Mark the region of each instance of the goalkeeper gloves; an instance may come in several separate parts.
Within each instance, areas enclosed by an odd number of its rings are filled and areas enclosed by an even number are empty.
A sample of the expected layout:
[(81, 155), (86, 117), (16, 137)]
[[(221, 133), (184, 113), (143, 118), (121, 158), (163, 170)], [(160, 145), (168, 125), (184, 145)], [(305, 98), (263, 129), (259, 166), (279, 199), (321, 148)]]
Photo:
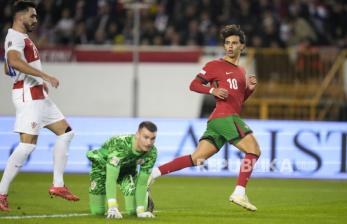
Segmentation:
[(139, 218), (155, 218), (155, 217), (152, 212), (146, 211), (144, 210), (144, 206), (138, 206), (136, 210), (137, 216)]
[(108, 205), (107, 218), (111, 218), (120, 219), (122, 218), (122, 216), (118, 209), (118, 205), (116, 199), (109, 199), (108, 201)]

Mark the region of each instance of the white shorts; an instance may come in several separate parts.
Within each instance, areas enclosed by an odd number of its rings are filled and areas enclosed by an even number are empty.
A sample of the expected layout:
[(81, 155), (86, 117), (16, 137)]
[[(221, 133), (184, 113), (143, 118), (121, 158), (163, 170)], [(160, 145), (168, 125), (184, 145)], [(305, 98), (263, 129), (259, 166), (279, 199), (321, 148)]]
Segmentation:
[(16, 119), (15, 124), (14, 131), (20, 133), (24, 133), (34, 135), (38, 135), (41, 128), (61, 120), (65, 119), (64, 116), (56, 105), (48, 98), (41, 100), (35, 100), (24, 102), (18, 102), (18, 101), (14, 103), (16, 108)]

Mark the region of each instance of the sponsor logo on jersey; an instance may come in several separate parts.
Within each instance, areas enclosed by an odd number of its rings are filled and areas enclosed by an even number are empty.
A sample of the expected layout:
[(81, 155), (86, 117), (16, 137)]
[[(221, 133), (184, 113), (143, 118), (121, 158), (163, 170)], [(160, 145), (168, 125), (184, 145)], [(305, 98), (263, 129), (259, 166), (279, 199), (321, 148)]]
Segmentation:
[(96, 181), (93, 180), (90, 185), (90, 189), (93, 190), (95, 189), (97, 184), (96, 185)]
[(36, 122), (32, 122), (31, 125), (32, 129), (35, 129), (36, 128), (38, 124)]
[(226, 75), (232, 74), (234, 72), (230, 71), (232, 72), (226, 72)]
[(119, 164), (120, 160), (120, 159), (116, 157), (112, 157), (109, 163), (115, 166), (117, 166)]
[(12, 41), (9, 41), (7, 46), (9, 49), (12, 45)]

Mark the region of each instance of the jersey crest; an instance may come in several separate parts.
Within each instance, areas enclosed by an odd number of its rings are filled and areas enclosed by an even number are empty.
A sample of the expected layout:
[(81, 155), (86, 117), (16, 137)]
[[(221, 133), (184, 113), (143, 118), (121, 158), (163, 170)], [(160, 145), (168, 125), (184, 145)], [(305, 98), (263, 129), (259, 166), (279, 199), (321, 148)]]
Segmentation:
[(120, 159), (116, 157), (112, 157), (110, 161), (110, 165), (111, 164), (115, 166), (117, 166), (119, 164), (120, 160)]

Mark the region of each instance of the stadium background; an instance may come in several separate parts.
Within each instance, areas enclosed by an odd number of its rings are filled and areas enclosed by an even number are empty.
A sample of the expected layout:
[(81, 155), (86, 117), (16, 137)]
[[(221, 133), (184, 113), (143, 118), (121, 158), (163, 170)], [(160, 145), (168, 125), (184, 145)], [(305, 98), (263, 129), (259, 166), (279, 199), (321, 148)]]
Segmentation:
[[(211, 97), (193, 93), (188, 90), (189, 83), (207, 61), (223, 55), (218, 36), (218, 29), (225, 24), (238, 23), (245, 30), (247, 37), (247, 48), (241, 59), (241, 64), (245, 66), (248, 74), (256, 74), (259, 81), (257, 91), (246, 103), (243, 114), (255, 132), (263, 152), (262, 159), (253, 177), (272, 177), (281, 178), (282, 182), (276, 179), (254, 179), (250, 185), (250, 194), (254, 194), (261, 206), (269, 212), (250, 219), (240, 220), (227, 216), (219, 222), (237, 221), (241, 223), (264, 222), (274, 208), (268, 206), (269, 201), (257, 195), (266, 195), (262, 189), (276, 184), (291, 197), (287, 202), (279, 200), (279, 207), (295, 207), (296, 196), (289, 193), (292, 187), (305, 187), (302, 197), (315, 203), (314, 194), (322, 195), (314, 217), (317, 222), (330, 220), (317, 215), (324, 209), (334, 218), (331, 223), (338, 223), (345, 217), (340, 210), (346, 208), (346, 181), (338, 181), (347, 178), (347, 100), (347, 69), (346, 56), (347, 36), (347, 1), (263, 0), (256, 1), (214, 0), (150, 1), (143, 1), (145, 8), (140, 10), (139, 47), (134, 46), (134, 28), (135, 11), (127, 6), (130, 1), (79, 0), (75, 1), (47, 0), (38, 2), (39, 28), (31, 36), (39, 49), (44, 70), (56, 76), (62, 81), (58, 90), (51, 89), (50, 95), (72, 124), (77, 135), (72, 144), (67, 171), (71, 173), (87, 173), (90, 167), (84, 155), (86, 151), (99, 146), (109, 135), (134, 132), (139, 121), (145, 119), (154, 120), (159, 126), (158, 141), (159, 155), (158, 164), (192, 151), (205, 127), (206, 118), (214, 105)], [(174, 202), (165, 196), (168, 190), (177, 199), (181, 187), (188, 190), (195, 183), (223, 183), (230, 192), (234, 183), (228, 179), (237, 175), (237, 166), (241, 156), (231, 145), (227, 145), (210, 163), (197, 169), (187, 169), (175, 174), (206, 176), (198, 179), (185, 177), (177, 179), (170, 177), (159, 180), (153, 191), (158, 203), (158, 219), (168, 215), (171, 222), (180, 222), (175, 215), (187, 212), (193, 217), (201, 215), (195, 203), (190, 201), (204, 193), (200, 189), (190, 198)], [(12, 132), (14, 109), (11, 102), (11, 81), (9, 77), (0, 76), (0, 170), (4, 169), (8, 157), (18, 141), (18, 136)], [(13, 195), (30, 178), (35, 179), (40, 187), (39, 177), (45, 179), (43, 186), (50, 184), (49, 175), (31, 172), (51, 172), (51, 151), (55, 136), (43, 130), (36, 150), (22, 170), (30, 173), (19, 174), (13, 185)], [(1, 44), (11, 24), (9, 1), (0, 1), (2, 7), (0, 16)], [(87, 175), (67, 176), (82, 193), (82, 200), (88, 185)], [(26, 214), (32, 215), (70, 213), (53, 207), (48, 211), (28, 207)], [(84, 202), (80, 210), (64, 204), (69, 211), (84, 214), (87, 210)], [(230, 214), (223, 204), (213, 210), (222, 209), (221, 215)], [(321, 191), (308, 191), (315, 185), (322, 186)], [(168, 184), (176, 181), (184, 184), (176, 188)], [(139, 53), (139, 63), (133, 63), (133, 56)], [(29, 222), (47, 222), (32, 217)], [(282, 178), (303, 178), (302, 182)], [(23, 209), (13, 213), (23, 217)], [(277, 217), (274, 222), (283, 222), (283, 217)], [(211, 175), (223, 177), (210, 180)], [(284, 215), (296, 213), (289, 209)], [(14, 204), (20, 206), (22, 202), (18, 199)], [(181, 205), (186, 203), (194, 203), (190, 207)], [(303, 205), (302, 211), (311, 210)], [(327, 209), (332, 203), (337, 207)], [(320, 180), (309, 182), (307, 178)], [(236, 209), (233, 214), (242, 215)], [(289, 221), (297, 220), (290, 215)], [(223, 194), (215, 194), (216, 199)], [(3, 59), (3, 46), (0, 53)]]

